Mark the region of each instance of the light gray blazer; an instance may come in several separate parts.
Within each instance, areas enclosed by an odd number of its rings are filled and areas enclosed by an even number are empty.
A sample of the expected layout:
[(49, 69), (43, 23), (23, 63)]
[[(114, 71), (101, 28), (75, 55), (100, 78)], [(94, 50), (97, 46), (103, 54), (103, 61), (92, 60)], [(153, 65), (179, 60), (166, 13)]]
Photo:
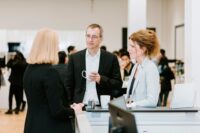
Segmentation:
[(143, 64), (135, 64), (131, 74), (129, 80), (126, 97), (127, 97), (130, 89), (130, 85), (137, 66), (138, 66), (138, 72), (136, 76), (135, 82), (133, 88), (131, 97), (137, 106), (148, 107), (155, 107), (157, 104), (159, 96), (160, 88), (159, 78), (159, 74), (158, 69), (156, 65), (153, 61), (148, 58), (145, 58), (142, 63)]

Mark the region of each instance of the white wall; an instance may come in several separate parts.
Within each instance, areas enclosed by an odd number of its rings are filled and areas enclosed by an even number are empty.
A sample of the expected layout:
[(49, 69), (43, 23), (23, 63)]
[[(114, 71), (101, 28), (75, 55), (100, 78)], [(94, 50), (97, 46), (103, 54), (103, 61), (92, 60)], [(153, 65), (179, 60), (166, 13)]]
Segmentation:
[[(168, 57), (173, 59), (174, 57), (174, 29), (176, 25), (183, 24), (184, 22), (184, 0), (147, 0), (147, 27), (155, 27), (160, 41), (161, 47), (162, 48), (164, 48)], [(185, 45), (181, 46), (184, 47), (184, 46)]]
[(158, 36), (159, 40), (161, 43), (161, 47), (163, 46), (162, 35), (163, 30), (162, 28), (163, 14), (162, 16), (163, 12), (162, 8), (163, 10), (162, 1), (164, 0), (147, 0), (147, 27), (154, 27), (156, 28), (156, 32)]
[[(84, 31), (87, 26), (92, 23), (98, 23), (102, 25), (104, 29), (104, 40), (103, 44), (107, 46), (110, 51), (121, 48), (122, 42), (121, 34), (122, 27), (127, 27), (127, 0), (94, 0), (93, 7), (92, 5), (91, 0), (19, 0), (15, 1), (11, 0), (0, 0), (0, 29), (7, 30), (5, 29), (16, 30), (36, 30), (42, 27), (51, 27), (57, 30), (71, 31), (75, 30), (76, 31)], [(5, 47), (0, 44), (0, 48)]]
[(200, 65), (199, 58), (199, 54), (200, 44), (199, 46), (200, 39), (199, 35), (200, 27), (199, 23), (200, 23), (199, 13), (200, 11), (199, 4), (200, 6), (200, 1), (194, 0), (185, 0), (185, 58), (185, 78), (187, 83), (193, 83), (196, 85), (197, 93), (196, 92), (197, 98), (197, 106), (200, 107), (200, 90), (199, 86), (200, 80), (200, 71), (199, 67)]
[[(0, 0), (0, 52), (7, 52), (7, 41), (21, 41), (26, 49), (30, 49), (33, 38), (37, 30), (42, 27), (50, 27), (55, 29), (59, 32), (61, 44), (61, 47), (63, 47), (64, 43), (75, 42), (74, 44), (78, 45), (77, 48), (81, 49), (85, 47), (84, 33), (87, 26), (92, 23), (99, 23), (104, 29), (104, 38), (103, 45), (107, 46), (108, 50), (113, 51), (122, 47), (122, 27), (127, 27), (127, 0), (93, 0), (94, 2), (93, 7), (91, 7), (91, 0), (15, 0)], [(0, 108), (8, 108), (8, 89), (9, 83), (6, 84), (8, 85), (0, 90)], [(6, 80), (8, 79), (9, 73), (6, 72), (5, 75)]]
[[(0, 41), (1, 47), (0, 52), (2, 52), (5, 54), (7, 53), (8, 49), (7, 43), (10, 42), (20, 42), (20, 46), (18, 50), (20, 50), (25, 56), (26, 57), (30, 51), (34, 37), (35, 37), (37, 31), (35, 30), (0, 30), (0, 34), (1, 36)], [(63, 31), (57, 30), (59, 37), (59, 42), (60, 50), (62, 50), (66, 51), (67, 47), (70, 45), (75, 45), (76, 47), (76, 49), (84, 49), (86, 44), (85, 39), (85, 32), (84, 30), (80, 31), (75, 30), (69, 31), (71, 30)]]
[[(167, 50), (170, 57), (173, 58), (174, 58), (174, 34), (175, 30), (174, 29), (176, 25), (183, 24), (184, 22), (184, 0), (164, 0), (164, 3), (162, 4), (166, 5), (166, 11), (165, 9), (166, 16), (164, 20), (163, 31), (166, 31), (163, 37), (164, 37), (164, 46), (167, 46)], [(184, 48), (184, 43), (183, 46)]]
[[(102, 25), (105, 31), (103, 44), (107, 45), (108, 49), (111, 51), (121, 48), (122, 39), (121, 27), (127, 27), (128, 23), (128, 0), (94, 0), (93, 9), (91, 6), (91, 0), (28, 0), (20, 0), (16, 1), (10, 0), (0, 0), (0, 29), (21, 30), (36, 30), (42, 27), (46, 26), (54, 28), (58, 30), (67, 31), (84, 31), (87, 25), (94, 22), (98, 23)], [(184, 23), (184, 0), (147, 0), (147, 27), (156, 27), (157, 32), (161, 43), (161, 48), (166, 49), (166, 53), (170, 58), (174, 58), (174, 26), (180, 24)], [(0, 50), (7, 48), (5, 43), (2, 47), (2, 42), (0, 45)], [(0, 37), (0, 42), (7, 41), (4, 37), (4, 35)], [(77, 44), (79, 48), (82, 48), (85, 43), (84, 42), (80, 44)]]
[(141, 29), (145, 29), (147, 24), (146, 21), (146, 6), (147, 0), (128, 0), (128, 35), (129, 37), (132, 33), (137, 31)]

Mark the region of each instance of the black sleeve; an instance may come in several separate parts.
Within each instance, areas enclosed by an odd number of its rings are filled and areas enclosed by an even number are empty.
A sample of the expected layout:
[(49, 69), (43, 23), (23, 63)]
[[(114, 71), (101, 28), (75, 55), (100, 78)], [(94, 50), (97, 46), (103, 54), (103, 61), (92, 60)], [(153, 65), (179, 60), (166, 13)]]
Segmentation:
[(9, 68), (13, 67), (14, 60), (12, 59), (10, 59), (7, 64), (6, 66)]
[(74, 115), (74, 110), (69, 107), (64, 107), (64, 105), (61, 98), (61, 94), (62, 90), (60, 89), (64, 89), (64, 88), (61, 83), (58, 72), (54, 69), (52, 68), (51, 67), (47, 73), (45, 83), (46, 93), (50, 110), (52, 116), (58, 119), (66, 119), (73, 118), (75, 114)]
[(67, 67), (67, 72), (65, 80), (66, 85), (65, 89), (68, 89), (65, 91), (70, 92), (71, 97), (71, 101), (73, 101), (74, 97), (74, 86), (75, 88), (74, 83), (75, 83), (74, 78), (75, 80), (74, 75), (74, 65), (73, 56), (72, 54), (69, 58), (68, 64)]
[(111, 87), (111, 90), (116, 90), (121, 89), (122, 85), (121, 75), (120, 70), (119, 63), (117, 59), (117, 57), (113, 56), (113, 58), (111, 64), (112, 65), (111, 68), (111, 75), (108, 76), (110, 77), (103, 75), (101, 75), (100, 84), (99, 86), (103, 88), (107, 88), (110, 89)]

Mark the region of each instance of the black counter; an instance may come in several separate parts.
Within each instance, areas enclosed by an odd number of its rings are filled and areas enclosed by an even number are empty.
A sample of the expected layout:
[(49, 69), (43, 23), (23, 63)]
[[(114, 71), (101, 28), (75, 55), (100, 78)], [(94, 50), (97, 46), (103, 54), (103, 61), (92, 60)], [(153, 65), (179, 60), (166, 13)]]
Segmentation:
[[(128, 111), (133, 112), (141, 112), (139, 113), (146, 112), (150, 112), (154, 113), (153, 112), (155, 113), (160, 112), (160, 113), (165, 112), (198, 112), (200, 109), (200, 108), (175, 108), (163, 107), (147, 108), (139, 107), (135, 107), (137, 108), (129, 109), (128, 110)], [(86, 111), (89, 112), (109, 112), (108, 109), (102, 109), (102, 108), (98, 106), (98, 107), (93, 108), (95, 109), (87, 108), (86, 107)]]

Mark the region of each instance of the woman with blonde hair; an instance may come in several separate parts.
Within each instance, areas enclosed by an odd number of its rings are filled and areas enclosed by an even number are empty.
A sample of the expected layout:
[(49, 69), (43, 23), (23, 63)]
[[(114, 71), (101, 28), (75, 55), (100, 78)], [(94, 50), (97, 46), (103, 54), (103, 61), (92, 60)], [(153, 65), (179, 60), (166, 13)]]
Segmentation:
[(82, 109), (82, 104), (75, 104), (70, 107), (70, 101), (68, 101), (67, 96), (58, 73), (51, 64), (57, 64), (58, 60), (58, 37), (56, 32), (48, 28), (44, 28), (39, 31), (36, 36), (33, 43), (31, 51), (27, 60), (28, 64), (29, 64), (25, 72), (24, 77), (24, 86), (28, 104), (28, 108), (25, 125), (24, 133), (56, 133), (54, 132), (63, 133), (73, 133), (72, 119), (74, 118), (76, 112), (80, 112)]
[(155, 32), (150, 30), (140, 30), (130, 35), (129, 40), (129, 52), (131, 57), (136, 63), (132, 71), (131, 75), (129, 79), (129, 83), (127, 91), (127, 106), (130, 107), (140, 106), (147, 107), (154, 107), (156, 106), (158, 101), (160, 88), (159, 81), (159, 73), (156, 65), (151, 59), (156, 56), (159, 52), (160, 49), (158, 40), (157, 36)]

